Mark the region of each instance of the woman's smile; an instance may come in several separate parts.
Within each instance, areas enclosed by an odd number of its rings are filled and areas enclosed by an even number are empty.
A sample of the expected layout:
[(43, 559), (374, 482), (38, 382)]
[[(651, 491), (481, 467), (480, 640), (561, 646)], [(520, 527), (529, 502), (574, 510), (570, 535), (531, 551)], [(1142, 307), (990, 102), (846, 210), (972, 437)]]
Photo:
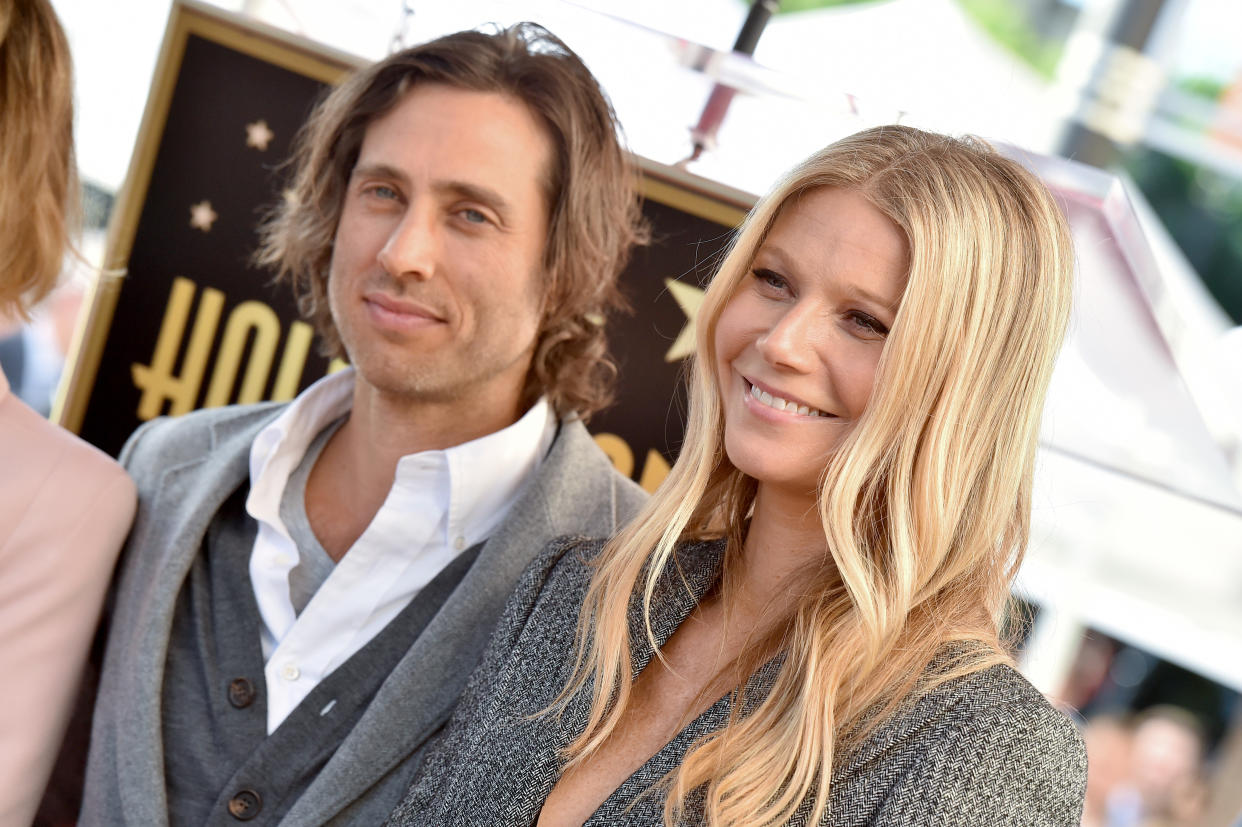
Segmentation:
[(825, 418), (836, 418), (834, 415), (802, 403), (794, 397), (742, 376), (746, 388), (747, 404), (754, 405), (784, 414), (785, 418), (802, 419)]

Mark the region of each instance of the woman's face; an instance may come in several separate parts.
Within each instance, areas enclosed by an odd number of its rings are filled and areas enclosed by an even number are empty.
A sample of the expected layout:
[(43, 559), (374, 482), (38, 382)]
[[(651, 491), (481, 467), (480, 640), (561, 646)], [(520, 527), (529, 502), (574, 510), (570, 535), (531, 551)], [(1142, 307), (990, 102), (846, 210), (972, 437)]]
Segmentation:
[(826, 461), (868, 405), (877, 365), (904, 290), (908, 265), (907, 245), (902, 231), (858, 192), (824, 187), (786, 204), (754, 258), (751, 270), (723, 310), (715, 332), (714, 347), (724, 404), (726, 452), (735, 467), (763, 483), (788, 488), (793, 495), (813, 495)]

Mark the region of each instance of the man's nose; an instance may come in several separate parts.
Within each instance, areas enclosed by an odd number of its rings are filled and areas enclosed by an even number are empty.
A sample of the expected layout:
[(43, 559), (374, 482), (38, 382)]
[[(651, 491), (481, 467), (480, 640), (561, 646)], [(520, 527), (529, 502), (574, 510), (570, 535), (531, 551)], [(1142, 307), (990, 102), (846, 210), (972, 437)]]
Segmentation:
[(404, 213), (399, 223), (394, 226), (378, 256), (379, 262), (390, 276), (429, 280), (435, 273), (438, 262), (441, 241), (439, 229), (430, 210), (411, 205)]
[(775, 320), (770, 328), (757, 339), (756, 347), (767, 362), (775, 366), (798, 371), (807, 371), (811, 369), (816, 358), (814, 342), (817, 337), (816, 332), (823, 321), (811, 303), (799, 302), (789, 307)]

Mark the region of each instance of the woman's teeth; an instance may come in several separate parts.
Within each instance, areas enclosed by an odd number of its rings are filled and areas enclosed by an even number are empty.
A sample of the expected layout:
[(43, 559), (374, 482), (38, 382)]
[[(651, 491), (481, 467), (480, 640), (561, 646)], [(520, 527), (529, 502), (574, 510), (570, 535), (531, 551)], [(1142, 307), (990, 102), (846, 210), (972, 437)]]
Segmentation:
[(791, 402), (779, 397), (775, 397), (765, 391), (760, 390), (757, 386), (750, 384), (749, 389), (750, 396), (764, 405), (779, 410), (804, 416), (819, 417), (829, 416), (825, 412)]

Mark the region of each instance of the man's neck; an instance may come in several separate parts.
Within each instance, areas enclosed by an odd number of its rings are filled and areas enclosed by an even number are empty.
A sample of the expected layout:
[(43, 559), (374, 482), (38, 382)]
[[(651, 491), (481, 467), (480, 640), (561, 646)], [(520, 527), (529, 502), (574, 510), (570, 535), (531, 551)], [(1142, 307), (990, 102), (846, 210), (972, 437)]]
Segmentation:
[(512, 425), (522, 414), (515, 402), (492, 406), (477, 406), (466, 415), (455, 405), (396, 399), (357, 379), (355, 383), (352, 407), (348, 418), (326, 444), (307, 480), (305, 506), (312, 530), (329, 555), (338, 562), (363, 533), (387, 498), (401, 457), (430, 450), (442, 450), (469, 442)]

